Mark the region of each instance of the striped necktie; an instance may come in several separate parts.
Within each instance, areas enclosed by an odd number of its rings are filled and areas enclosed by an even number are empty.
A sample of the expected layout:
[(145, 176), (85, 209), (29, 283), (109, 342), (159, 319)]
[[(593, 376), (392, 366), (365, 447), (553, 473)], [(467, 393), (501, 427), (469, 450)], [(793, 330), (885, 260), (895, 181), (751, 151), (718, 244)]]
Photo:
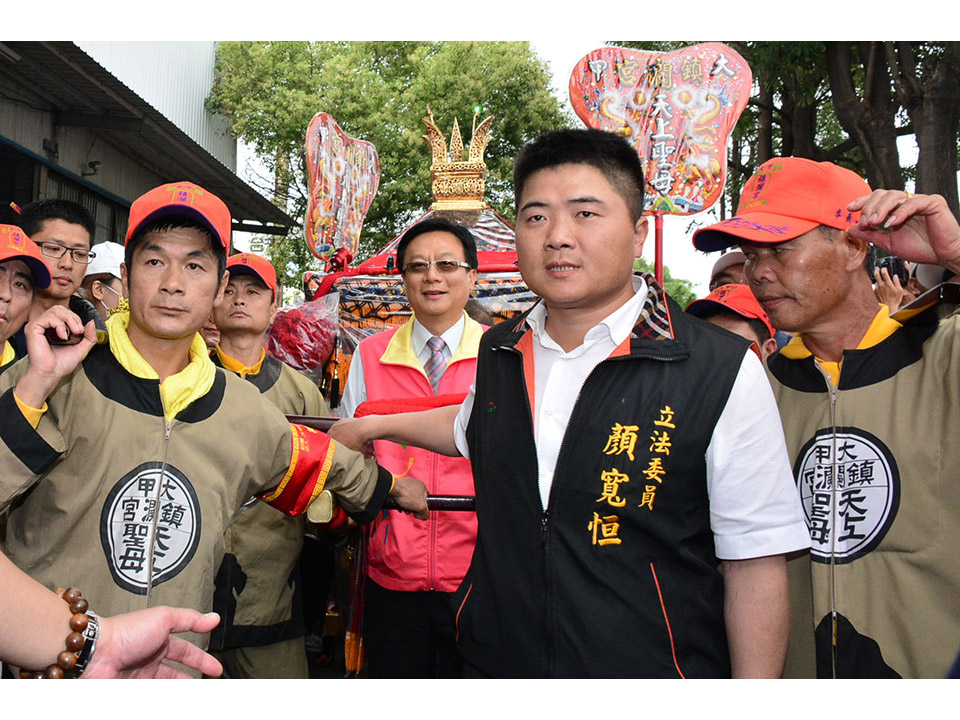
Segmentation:
[(446, 345), (443, 339), (439, 337), (431, 336), (427, 343), (431, 351), (431, 355), (425, 368), (425, 371), (436, 395), (439, 382), (443, 374), (446, 364), (443, 352)]

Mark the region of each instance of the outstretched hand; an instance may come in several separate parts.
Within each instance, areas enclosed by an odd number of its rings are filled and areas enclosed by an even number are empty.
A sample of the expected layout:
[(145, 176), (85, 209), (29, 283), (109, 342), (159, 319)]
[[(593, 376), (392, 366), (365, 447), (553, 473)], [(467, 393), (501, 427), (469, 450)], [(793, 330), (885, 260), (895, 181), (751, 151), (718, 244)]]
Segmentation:
[(848, 210), (861, 212), (859, 223), (846, 230), (850, 235), (870, 242), (908, 261), (936, 264), (946, 267), (955, 273), (960, 273), (960, 226), (943, 197), (936, 195), (914, 195), (903, 191), (877, 190), (867, 196), (859, 198), (848, 205)]
[(174, 637), (172, 633), (188, 632), (203, 633), (210, 632), (219, 622), (219, 615), (212, 613), (203, 614), (193, 609), (165, 607), (156, 607), (101, 619), (100, 637), (94, 654), (82, 677), (87, 678), (190, 678), (187, 673), (162, 661), (166, 660), (179, 663), (209, 676), (218, 677), (222, 672), (222, 667), (216, 659), (183, 638)]
[(335, 441), (355, 451), (368, 453), (371, 449), (367, 429), (371, 416), (363, 418), (346, 418), (337, 421), (327, 432)]

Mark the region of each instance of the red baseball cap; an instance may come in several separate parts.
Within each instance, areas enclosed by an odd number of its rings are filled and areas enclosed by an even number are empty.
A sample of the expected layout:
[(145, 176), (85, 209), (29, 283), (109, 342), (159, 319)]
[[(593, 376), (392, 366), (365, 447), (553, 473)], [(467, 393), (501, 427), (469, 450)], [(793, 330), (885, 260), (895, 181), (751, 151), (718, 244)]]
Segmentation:
[(767, 160), (745, 184), (735, 216), (695, 232), (693, 238), (694, 248), (706, 252), (716, 251), (743, 241), (772, 244), (788, 241), (806, 233), (821, 225), (844, 230), (859, 221), (860, 213), (847, 211), (847, 204), (871, 192), (869, 185), (857, 173), (828, 162), (816, 162), (805, 158), (787, 157)]
[(34, 287), (45, 288), (49, 286), (51, 279), (50, 271), (42, 257), (39, 246), (18, 226), (5, 224), (0, 224), (0, 261), (19, 259), (26, 263), (31, 270)]
[(225, 203), (217, 196), (195, 184), (186, 181), (164, 184), (149, 191), (135, 200), (130, 209), (125, 245), (129, 243), (130, 239), (141, 226), (150, 221), (167, 218), (188, 218), (206, 227), (223, 246), (228, 254), (230, 250), (231, 230), (231, 214)]
[(739, 284), (727, 284), (719, 287), (704, 298), (691, 302), (686, 309), (689, 314), (700, 317), (711, 314), (710, 310), (721, 309), (729, 310), (747, 319), (760, 319), (768, 329), (772, 338), (775, 332), (767, 314), (760, 305), (747, 285)]
[(264, 257), (251, 253), (241, 253), (227, 258), (226, 269), (230, 275), (250, 275), (258, 278), (275, 293), (277, 288), (276, 272), (272, 264)]

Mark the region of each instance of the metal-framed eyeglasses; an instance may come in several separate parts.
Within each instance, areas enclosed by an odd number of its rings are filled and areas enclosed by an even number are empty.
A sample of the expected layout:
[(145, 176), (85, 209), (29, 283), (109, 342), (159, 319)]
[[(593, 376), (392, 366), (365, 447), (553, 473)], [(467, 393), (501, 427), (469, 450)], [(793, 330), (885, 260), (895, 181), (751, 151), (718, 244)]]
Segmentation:
[(69, 251), (74, 262), (81, 264), (89, 264), (96, 256), (96, 252), (80, 249), (68, 248), (58, 243), (46, 242), (37, 243), (41, 251), (42, 255), (56, 259), (60, 259)]
[(426, 274), (430, 266), (434, 266), (439, 273), (444, 274), (450, 274), (461, 268), (469, 270), (474, 268), (467, 262), (445, 259), (431, 261), (414, 261), (405, 263), (401, 273), (405, 274), (418, 275)]

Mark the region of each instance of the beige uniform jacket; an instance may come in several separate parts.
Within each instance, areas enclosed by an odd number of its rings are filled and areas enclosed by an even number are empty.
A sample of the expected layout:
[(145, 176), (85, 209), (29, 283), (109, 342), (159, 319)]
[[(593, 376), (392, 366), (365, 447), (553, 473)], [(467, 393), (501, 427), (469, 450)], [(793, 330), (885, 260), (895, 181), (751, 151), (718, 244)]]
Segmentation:
[[(125, 371), (104, 344), (94, 348), (79, 368), (61, 382), (48, 399), (49, 408), (34, 431), (17, 407), (11, 391), (26, 365), (21, 362), (0, 376), (0, 509), (10, 506), (5, 552), (20, 568), (48, 587), (79, 586), (95, 611), (106, 616), (163, 604), (211, 610), (215, 576), (224, 554), (224, 534), (250, 497), (281, 484), (291, 488), (290, 466), (310, 467), (310, 478), (322, 477), (341, 505), (360, 522), (368, 521), (379, 509), (393, 482), (390, 474), (360, 454), (332, 442), (322, 458), (306, 454), (300, 441), (291, 464), (292, 432), (282, 413), (247, 382), (218, 368), (212, 389), (167, 423), (161, 405), (158, 381), (140, 379)], [(205, 646), (206, 637), (194, 640)]]
[[(303, 544), (304, 518), (285, 515), (254, 499), (246, 503), (225, 535), (225, 557), (218, 574), (215, 607), (224, 621), (211, 637), (211, 647), (215, 649), (267, 645), (304, 634), (299, 592), (298, 562)], [(259, 373), (246, 375), (245, 379), (260, 391), (263, 398), (268, 400), (286, 415), (329, 415), (329, 409), (318, 388), (306, 377), (272, 356), (265, 356)]]
[[(837, 388), (831, 387), (812, 359), (770, 358), (769, 369), (812, 541), (811, 554), (790, 562), (793, 624), (786, 676), (857, 677), (944, 677), (960, 649), (960, 377), (960, 318), (953, 316), (939, 322), (934, 310), (914, 318), (875, 347), (845, 352)], [(833, 609), (837, 614), (836, 658), (832, 652)]]

